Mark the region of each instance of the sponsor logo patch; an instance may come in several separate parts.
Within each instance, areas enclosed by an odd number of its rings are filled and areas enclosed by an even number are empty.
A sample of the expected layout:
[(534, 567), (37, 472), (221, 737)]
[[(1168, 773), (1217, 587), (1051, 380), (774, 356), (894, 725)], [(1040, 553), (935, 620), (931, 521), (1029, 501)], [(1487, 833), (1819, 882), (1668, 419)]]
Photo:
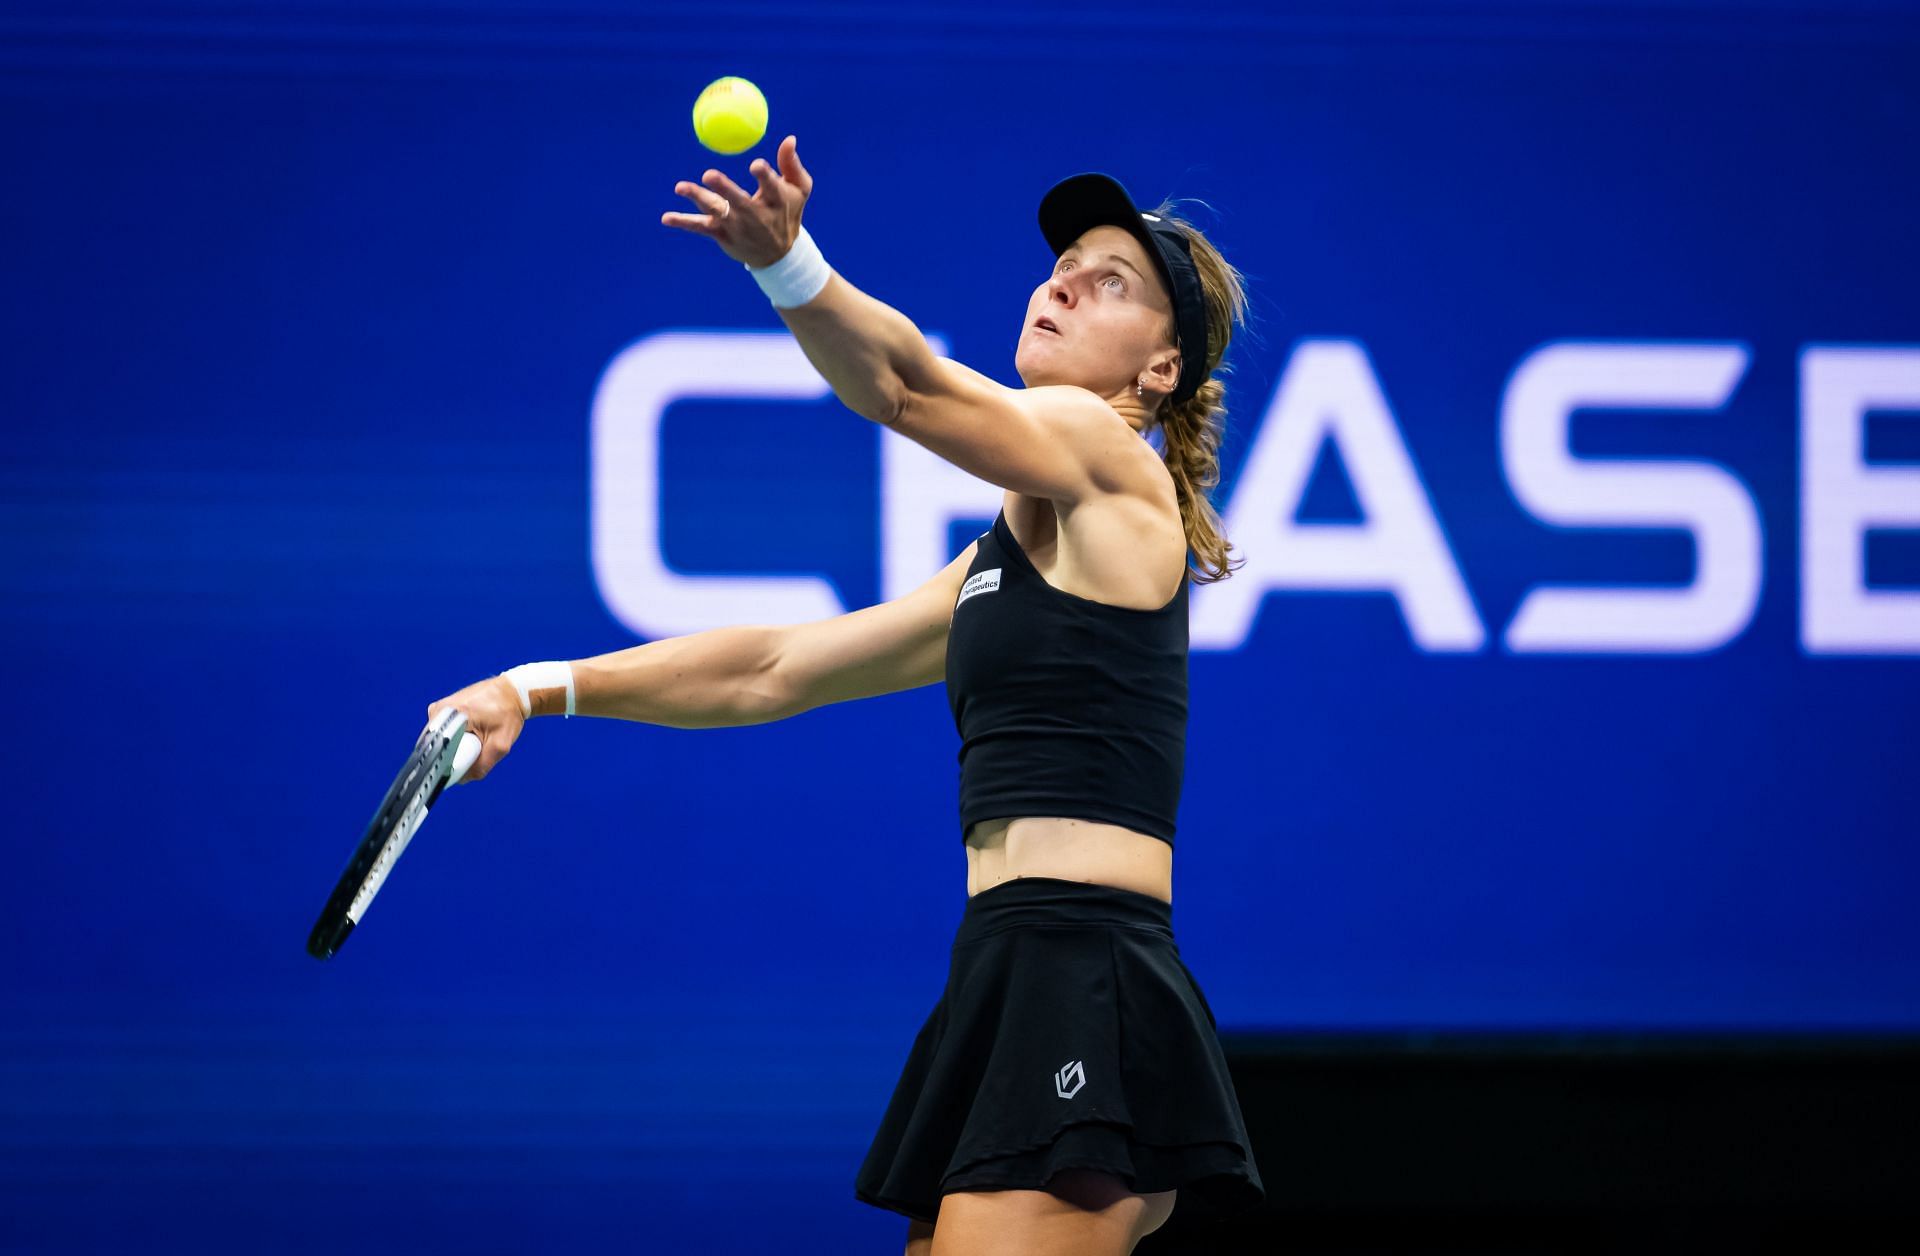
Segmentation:
[(995, 592), (1000, 586), (1002, 569), (997, 568), (976, 573), (967, 579), (955, 604), (956, 608), (975, 594)]

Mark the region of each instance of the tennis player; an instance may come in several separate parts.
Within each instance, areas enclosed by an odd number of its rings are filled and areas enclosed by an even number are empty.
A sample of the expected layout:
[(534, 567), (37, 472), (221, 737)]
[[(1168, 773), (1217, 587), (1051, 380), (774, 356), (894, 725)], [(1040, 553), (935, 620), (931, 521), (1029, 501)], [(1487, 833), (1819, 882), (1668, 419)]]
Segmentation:
[(1194, 227), (1164, 210), (1141, 212), (1116, 180), (1083, 173), (1052, 187), (1039, 206), (1040, 229), (1057, 262), (1029, 297), (1014, 364), (1026, 387), (1014, 390), (932, 351), (911, 321), (833, 273), (800, 221), (814, 185), (789, 135), (771, 164), (753, 161), (753, 196), (716, 170), (674, 188), (700, 211), (664, 213), (662, 223), (712, 240), (759, 282), (809, 358), (845, 405), (1006, 491), (993, 526), (922, 587), (893, 601), (811, 624), (725, 627), (577, 661), (527, 664), (441, 699), (465, 710), (485, 745), (471, 778), (482, 779), (508, 751), (530, 715), (577, 713), (691, 729), (772, 722), (829, 704), (944, 682), (961, 741), (959, 802), (969, 893), (943, 993), (919, 1033), (854, 1186), (858, 1199), (908, 1216), (907, 1256), (1123, 1255), (1168, 1218), (1178, 1197), (1200, 1196), (1216, 1216), (1254, 1206), (1265, 1196), (1209, 1005), (1179, 955), (1172, 928), (1172, 846), (1186, 749), (1189, 559), (1204, 581), (1228, 576), (1227, 545), (1205, 491), (1217, 482), (1223, 387), (1213, 376), (1245, 307), (1241, 277)]

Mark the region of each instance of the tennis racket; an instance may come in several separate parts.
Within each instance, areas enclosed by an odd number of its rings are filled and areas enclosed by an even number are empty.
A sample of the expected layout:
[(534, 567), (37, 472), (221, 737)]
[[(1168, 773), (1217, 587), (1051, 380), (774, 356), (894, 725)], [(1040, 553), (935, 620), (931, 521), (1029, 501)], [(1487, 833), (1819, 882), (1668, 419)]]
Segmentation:
[(450, 707), (439, 714), (420, 735), (408, 759), (381, 802), (310, 935), (306, 949), (315, 959), (326, 960), (335, 954), (359, 922), (399, 858), (445, 786), (459, 782), (479, 755), (482, 740), (467, 730), (467, 716)]

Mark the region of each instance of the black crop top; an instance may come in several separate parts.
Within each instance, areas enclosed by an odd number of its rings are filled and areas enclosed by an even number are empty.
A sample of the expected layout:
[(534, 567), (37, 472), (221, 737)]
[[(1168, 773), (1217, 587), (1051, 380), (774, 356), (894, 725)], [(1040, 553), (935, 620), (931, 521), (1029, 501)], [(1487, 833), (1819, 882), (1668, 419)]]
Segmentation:
[(1054, 588), (1037, 572), (1013, 536), (1002, 512), (982, 537), (952, 615), (946, 658), (946, 686), (959, 737), (961, 835), (979, 820), (1023, 816), (1064, 816), (1116, 824), (1172, 842), (1183, 774), (1188, 700), (1188, 574), (1168, 604), (1146, 611), (1093, 601)]

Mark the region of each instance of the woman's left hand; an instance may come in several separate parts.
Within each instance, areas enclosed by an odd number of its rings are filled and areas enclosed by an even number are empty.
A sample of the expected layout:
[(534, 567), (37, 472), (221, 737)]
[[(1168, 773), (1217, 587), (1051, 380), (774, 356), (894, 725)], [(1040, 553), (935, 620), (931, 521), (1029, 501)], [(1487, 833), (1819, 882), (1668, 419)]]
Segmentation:
[(662, 224), (714, 239), (728, 256), (751, 267), (766, 267), (783, 258), (798, 237), (802, 212), (814, 182), (797, 158), (797, 137), (789, 135), (778, 148), (779, 171), (763, 159), (755, 159), (749, 166), (759, 189), (751, 197), (719, 170), (707, 169), (700, 184), (685, 181), (675, 184), (675, 193), (691, 200), (705, 213), (663, 213)]

